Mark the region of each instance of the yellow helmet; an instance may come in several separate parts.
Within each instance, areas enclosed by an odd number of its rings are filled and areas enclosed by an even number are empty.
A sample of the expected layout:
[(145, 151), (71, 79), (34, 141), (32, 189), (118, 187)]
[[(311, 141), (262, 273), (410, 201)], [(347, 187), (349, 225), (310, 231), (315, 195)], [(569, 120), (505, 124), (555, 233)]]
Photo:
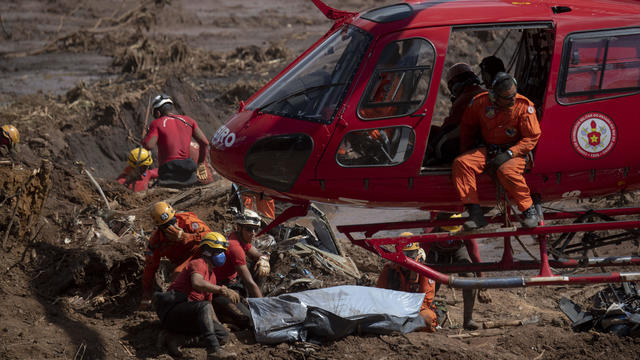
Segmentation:
[(418, 242), (414, 242), (406, 245), (402, 250), (403, 251), (412, 251), (420, 249), (420, 245)]
[[(442, 226), (441, 228), (446, 231), (451, 232), (458, 232), (462, 230), (462, 225), (453, 225), (449, 226)], [(452, 219), (456, 218), (460, 218), (463, 216), (459, 213), (457, 213), (452, 215), (448, 218)]]
[(19, 142), (19, 133), (16, 127), (12, 125), (3, 125), (2, 128), (2, 134), (11, 142), (11, 146), (13, 146)]
[(132, 167), (147, 166), (151, 165), (153, 161), (150, 153), (147, 149), (140, 147), (134, 149), (129, 153), (128, 160), (128, 164)]
[(221, 249), (224, 251), (228, 250), (229, 244), (226, 238), (221, 234), (217, 232), (208, 232), (205, 236), (200, 242), (198, 246), (199, 248), (208, 247), (212, 249)]
[(413, 233), (409, 232), (404, 232), (399, 235), (401, 236), (413, 236)]
[(156, 202), (153, 206), (151, 210), (151, 214), (153, 218), (156, 225), (162, 225), (170, 221), (175, 215), (175, 210), (168, 203), (164, 202)]

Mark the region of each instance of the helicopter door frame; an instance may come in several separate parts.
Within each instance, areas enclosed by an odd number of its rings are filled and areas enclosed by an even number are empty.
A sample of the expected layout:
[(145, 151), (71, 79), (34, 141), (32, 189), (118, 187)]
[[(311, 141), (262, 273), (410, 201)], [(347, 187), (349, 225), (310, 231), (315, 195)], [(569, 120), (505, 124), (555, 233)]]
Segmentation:
[[(476, 58), (481, 59), (490, 55), (500, 55), (508, 72), (512, 73), (518, 82), (518, 92), (534, 102), (540, 120), (546, 97), (552, 67), (551, 60), (554, 50), (555, 33), (553, 23), (549, 21), (523, 22), (453, 26), (447, 50), (444, 69), (441, 75), (442, 80), (438, 89), (438, 98), (435, 106), (446, 104), (446, 113), (441, 110), (432, 117), (432, 126), (440, 125), (453, 105), (449, 100), (450, 94), (445, 80), (446, 70), (455, 63), (463, 62), (467, 63), (474, 69), (479, 69), (479, 61), (470, 61)], [(526, 68), (526, 64), (531, 64), (531, 46), (528, 42), (532, 30), (540, 30), (537, 32), (551, 31), (551, 36), (544, 40), (548, 43), (546, 48), (538, 53), (547, 56), (546, 67), (541, 78), (532, 82), (533, 77), (541, 75)], [(451, 174), (451, 162), (439, 162), (434, 157), (434, 151), (429, 153), (424, 153), (424, 165), (421, 169), (421, 175), (432, 175)], [(459, 48), (455, 47), (456, 41), (454, 36), (458, 33), (465, 33), (475, 40), (475, 50), (470, 48), (467, 54), (461, 55)], [(488, 40), (480, 38), (485, 31), (494, 35), (506, 32), (501, 39), (497, 37), (495, 49), (486, 49)], [(502, 47), (506, 44), (505, 48), (513, 47), (513, 51), (505, 51)], [(520, 33), (511, 33), (516, 30)], [(498, 50), (503, 50), (500, 54)]]
[[(430, 119), (437, 94), (433, 89), (438, 88), (444, 60), (441, 54), (446, 48), (451, 28), (450, 26), (441, 26), (401, 30), (378, 37), (373, 41), (350, 92), (339, 113), (341, 118), (334, 130), (325, 152), (316, 169), (316, 174), (324, 174), (324, 179), (403, 178), (406, 183), (406, 178), (414, 176), (418, 173), (425, 149), (429, 121), (421, 121), (425, 119)], [(384, 50), (389, 44), (421, 38), (429, 45), (432, 51), (432, 60), (429, 66), (430, 73), (426, 82), (426, 95), (418, 106), (405, 113), (401, 112), (386, 116), (376, 116), (368, 118), (361, 113), (361, 106), (364, 102), (363, 96), (372, 90), (373, 84), (372, 77), (380, 74), (380, 69), (376, 68), (382, 57)], [(400, 129), (399, 136), (395, 134), (399, 144), (408, 144), (411, 154), (404, 154), (404, 161), (397, 163), (353, 165), (341, 164), (338, 155), (344, 140), (351, 133), (359, 131), (364, 133), (377, 132), (381, 133), (389, 129)], [(401, 71), (416, 70), (417, 66), (395, 66), (388, 69), (390, 71)], [(378, 107), (393, 105), (393, 103), (383, 102)], [(398, 159), (398, 153), (390, 154), (391, 159)], [(381, 171), (381, 168), (393, 168), (393, 171)], [(410, 131), (408, 140), (406, 128)]]

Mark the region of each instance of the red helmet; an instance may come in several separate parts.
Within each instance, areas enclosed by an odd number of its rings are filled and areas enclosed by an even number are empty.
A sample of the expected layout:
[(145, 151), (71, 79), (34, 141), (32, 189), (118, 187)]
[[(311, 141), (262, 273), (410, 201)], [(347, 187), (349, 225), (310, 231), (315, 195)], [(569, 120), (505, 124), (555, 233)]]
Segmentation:
[(467, 73), (475, 74), (469, 64), (463, 63), (457, 63), (452, 66), (451, 66), (447, 72), (446, 79), (448, 85), (453, 79), (462, 74)]

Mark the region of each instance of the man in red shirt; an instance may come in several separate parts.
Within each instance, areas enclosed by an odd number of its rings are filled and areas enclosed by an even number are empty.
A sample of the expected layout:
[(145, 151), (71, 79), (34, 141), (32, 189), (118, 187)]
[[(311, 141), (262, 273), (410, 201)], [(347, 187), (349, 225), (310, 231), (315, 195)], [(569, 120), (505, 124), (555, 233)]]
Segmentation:
[(216, 232), (208, 232), (198, 246), (201, 253), (200, 257), (189, 262), (164, 294), (159, 292), (154, 293), (154, 306), (161, 322), (163, 329), (173, 332), (165, 337), (166, 343), (172, 356), (180, 357), (181, 353), (176, 342), (176, 337), (173, 333), (196, 336), (200, 336), (200, 341), (207, 349), (207, 359), (226, 359), (235, 358), (236, 354), (223, 349), (220, 343), (226, 343), (230, 334), (220, 323), (210, 302), (214, 294), (223, 294), (231, 298), (239, 299), (239, 294), (224, 286), (216, 285), (216, 279), (214, 269), (223, 265), (226, 259), (225, 252), (228, 247), (228, 243), (224, 236)]
[[(143, 142), (145, 148), (151, 150), (158, 146), (159, 170), (159, 185), (170, 186), (187, 186), (195, 184), (199, 178), (206, 181), (207, 171), (205, 163), (209, 145), (208, 141), (195, 120), (185, 115), (177, 115), (173, 113), (173, 102), (169, 96), (162, 94), (155, 97), (152, 103), (153, 114), (156, 119), (151, 123), (149, 130)], [(199, 154), (197, 165), (190, 157), (191, 141), (192, 137), (199, 143)]]
[[(437, 325), (437, 318), (433, 302), (435, 294), (435, 281), (408, 269), (398, 264), (392, 263), (386, 263), (377, 281), (376, 287), (379, 288), (416, 293), (424, 293), (425, 295), (419, 313), (423, 318), (426, 326), (424, 331), (429, 332), (434, 332)], [(424, 262), (425, 258), (425, 254), (419, 243), (408, 243), (402, 250), (407, 257), (419, 262)], [(412, 233), (407, 232), (400, 235), (403, 236), (411, 236)]]
[[(246, 209), (235, 217), (235, 222), (238, 226), (237, 231), (231, 233), (227, 238), (229, 242), (229, 247), (226, 253), (228, 261), (222, 266), (214, 270), (219, 283), (234, 288), (244, 288), (250, 297), (262, 297), (262, 293), (247, 265), (247, 255), (255, 261), (254, 274), (260, 277), (267, 276), (270, 271), (269, 258), (261, 253), (251, 245), (254, 235), (260, 230), (261, 219), (259, 215), (252, 210)], [(214, 296), (213, 303), (215, 308), (219, 313), (224, 322), (228, 322), (241, 327), (248, 327), (250, 319), (250, 312), (246, 305), (224, 296)], [(238, 278), (241, 280), (242, 284), (238, 283)]]
[(175, 267), (173, 272), (172, 279), (176, 277), (186, 266), (196, 252), (199, 242), (211, 229), (192, 212), (183, 212), (177, 213), (167, 202), (159, 202), (154, 204), (151, 210), (151, 214), (157, 227), (151, 235), (145, 254), (145, 267), (142, 280), (143, 286), (142, 308), (149, 304), (154, 287), (155, 275), (162, 257), (166, 257)]
[(158, 177), (158, 168), (148, 169), (153, 162), (150, 152), (142, 147), (138, 147), (131, 151), (128, 158), (128, 165), (118, 177), (117, 181), (125, 186), (129, 189), (135, 192), (147, 190), (149, 187), (149, 181)]

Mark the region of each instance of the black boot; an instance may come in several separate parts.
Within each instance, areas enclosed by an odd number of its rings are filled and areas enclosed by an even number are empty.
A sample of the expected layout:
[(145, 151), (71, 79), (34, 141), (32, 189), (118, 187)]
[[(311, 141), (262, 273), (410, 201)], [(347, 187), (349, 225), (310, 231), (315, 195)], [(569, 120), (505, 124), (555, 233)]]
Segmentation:
[(463, 292), (463, 328), (466, 330), (478, 330), (481, 326), (473, 320), (473, 310), (475, 302), (477, 291), (470, 289), (464, 289)]
[(465, 230), (469, 231), (478, 229), (484, 227), (488, 225), (488, 223), (484, 217), (481, 207), (477, 204), (465, 204), (465, 207), (469, 215), (468, 220), (464, 222), (463, 226)]
[(522, 214), (523, 219), (522, 220), (522, 226), (526, 228), (534, 228), (538, 226), (539, 224), (539, 220), (537, 212), (534, 206), (532, 205), (529, 209), (525, 210)]

